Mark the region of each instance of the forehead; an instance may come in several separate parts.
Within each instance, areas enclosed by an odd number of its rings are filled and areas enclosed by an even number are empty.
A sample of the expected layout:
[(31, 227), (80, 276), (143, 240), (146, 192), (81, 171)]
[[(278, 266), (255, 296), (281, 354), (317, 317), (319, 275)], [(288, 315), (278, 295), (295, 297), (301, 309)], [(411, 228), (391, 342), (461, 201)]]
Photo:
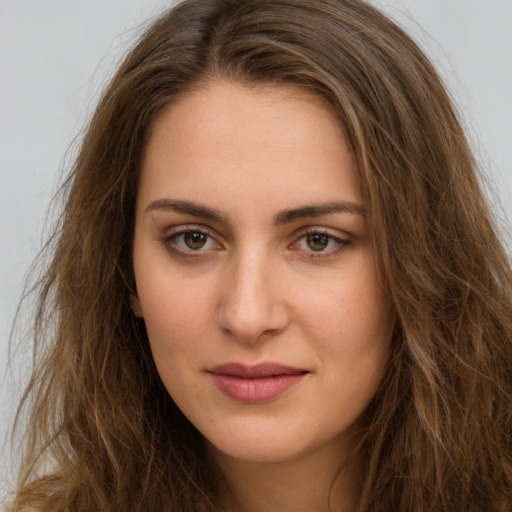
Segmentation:
[(345, 200), (360, 201), (359, 183), (352, 153), (339, 120), (318, 97), (295, 86), (270, 85), (247, 87), (227, 82), (215, 82), (186, 94), (166, 108), (154, 123), (145, 149), (139, 195), (167, 195), (172, 197), (203, 193), (212, 202), (214, 193), (226, 192), (226, 187), (235, 194), (246, 188), (252, 188), (255, 200), (257, 191), (271, 196), (275, 193), (303, 203), (339, 199), (342, 192)]

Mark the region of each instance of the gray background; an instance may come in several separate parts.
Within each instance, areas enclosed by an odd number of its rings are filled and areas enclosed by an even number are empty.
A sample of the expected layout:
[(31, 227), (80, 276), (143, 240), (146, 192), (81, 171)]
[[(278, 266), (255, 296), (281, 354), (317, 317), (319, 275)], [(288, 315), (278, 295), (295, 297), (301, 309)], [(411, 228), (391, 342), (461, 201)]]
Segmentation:
[[(0, 0), (0, 237), (0, 418), (0, 497), (4, 495), (12, 463), (4, 440), (13, 419), (14, 408), (26, 379), (23, 360), (30, 358), (16, 352), (16, 365), (8, 365), (8, 339), (28, 267), (44, 239), (45, 219), (59, 174), (72, 158), (73, 152), (68, 150), (90, 113), (106, 80), (144, 22), (170, 5), (170, 0)], [(376, 0), (372, 2), (384, 9), (411, 33), (437, 65), (457, 104), (480, 163), (492, 177), (498, 196), (493, 202), (500, 218), (512, 217), (512, 94), (512, 0)], [(503, 219), (503, 230), (510, 241), (511, 222)]]

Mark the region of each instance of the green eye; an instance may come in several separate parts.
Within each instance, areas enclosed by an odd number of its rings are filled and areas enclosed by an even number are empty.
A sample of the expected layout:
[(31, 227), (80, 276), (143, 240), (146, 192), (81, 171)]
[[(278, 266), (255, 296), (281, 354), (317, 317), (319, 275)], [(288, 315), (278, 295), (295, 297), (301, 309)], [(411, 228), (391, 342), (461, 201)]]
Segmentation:
[(207, 243), (209, 237), (206, 234), (198, 232), (188, 232), (182, 235), (183, 241), (187, 248), (194, 250), (198, 250), (203, 248)]
[(326, 249), (329, 245), (331, 238), (325, 234), (317, 233), (307, 235), (306, 239), (306, 243), (309, 249), (316, 252), (322, 251)]

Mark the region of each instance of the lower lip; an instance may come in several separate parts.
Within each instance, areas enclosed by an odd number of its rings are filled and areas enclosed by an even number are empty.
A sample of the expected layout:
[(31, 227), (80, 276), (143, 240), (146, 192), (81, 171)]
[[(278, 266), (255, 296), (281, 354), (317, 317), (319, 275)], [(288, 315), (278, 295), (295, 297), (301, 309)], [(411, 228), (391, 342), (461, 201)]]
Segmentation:
[(240, 402), (253, 403), (257, 403), (269, 401), (278, 397), (298, 384), (306, 375), (306, 373), (299, 373), (295, 374), (286, 374), (255, 378), (246, 378), (235, 376), (219, 374), (212, 374), (212, 375), (219, 390), (229, 397)]

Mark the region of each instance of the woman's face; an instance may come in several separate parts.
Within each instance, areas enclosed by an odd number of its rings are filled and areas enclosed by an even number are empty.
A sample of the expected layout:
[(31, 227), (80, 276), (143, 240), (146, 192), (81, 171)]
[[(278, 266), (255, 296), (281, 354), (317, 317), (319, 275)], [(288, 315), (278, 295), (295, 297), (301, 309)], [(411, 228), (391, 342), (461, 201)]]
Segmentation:
[(337, 453), (345, 447), (361, 416), (381, 382), (390, 351), (391, 307), (377, 278), (362, 194), (352, 155), (339, 122), (319, 100), (292, 86), (246, 88), (229, 83), (215, 82), (203, 89), (189, 93), (166, 109), (155, 122), (144, 155), (137, 202), (134, 247), (134, 265), (138, 296), (131, 299), (134, 313), (144, 319), (157, 369), (168, 391), (181, 410), (218, 451), (226, 456), (253, 461), (287, 461), (318, 451)]

